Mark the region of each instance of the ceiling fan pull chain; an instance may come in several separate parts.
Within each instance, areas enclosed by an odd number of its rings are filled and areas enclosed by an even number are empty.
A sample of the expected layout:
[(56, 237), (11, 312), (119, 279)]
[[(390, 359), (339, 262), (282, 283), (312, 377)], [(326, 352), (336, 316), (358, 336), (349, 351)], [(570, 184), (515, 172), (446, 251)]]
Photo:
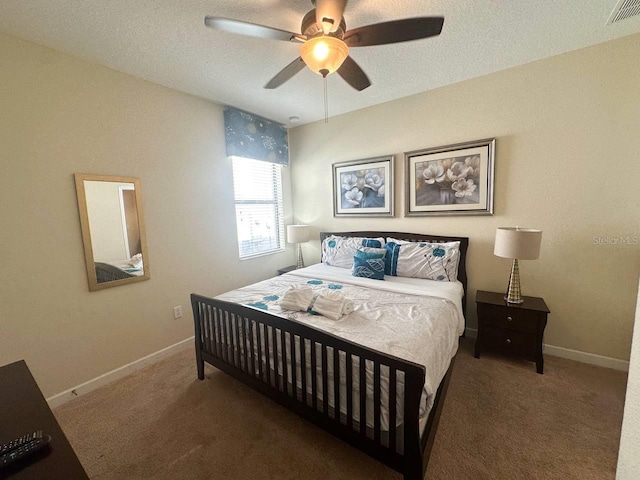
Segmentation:
[(328, 70), (324, 69), (319, 71), (323, 77), (324, 87), (324, 112), (325, 114), (324, 123), (328, 123), (328, 98), (327, 81), (327, 77), (329, 73)]

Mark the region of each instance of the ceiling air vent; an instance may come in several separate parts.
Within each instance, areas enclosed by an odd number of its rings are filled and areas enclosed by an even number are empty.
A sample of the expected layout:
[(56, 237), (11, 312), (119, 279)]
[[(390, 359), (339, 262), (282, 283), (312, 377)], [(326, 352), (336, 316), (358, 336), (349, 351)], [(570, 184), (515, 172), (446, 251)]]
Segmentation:
[(620, 0), (611, 15), (607, 24), (612, 24), (626, 19), (632, 17), (640, 15), (640, 0)]

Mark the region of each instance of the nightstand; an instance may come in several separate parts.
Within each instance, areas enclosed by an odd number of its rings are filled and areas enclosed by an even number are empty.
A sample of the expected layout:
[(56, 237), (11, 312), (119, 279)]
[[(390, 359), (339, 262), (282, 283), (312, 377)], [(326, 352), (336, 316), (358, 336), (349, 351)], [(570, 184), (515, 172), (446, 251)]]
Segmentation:
[(482, 348), (488, 348), (498, 350), (504, 353), (517, 355), (536, 362), (536, 369), (539, 374), (543, 374), (544, 362), (542, 351), (542, 343), (548, 315), (550, 311), (543, 299), (538, 297), (524, 297), (524, 304), (507, 304), (502, 293), (482, 291), (477, 291), (476, 299), (478, 323), (478, 333), (475, 345), (475, 357), (479, 359)]
[(279, 276), (283, 274), (288, 273), (297, 269), (297, 266), (295, 265), (291, 265), (277, 270)]

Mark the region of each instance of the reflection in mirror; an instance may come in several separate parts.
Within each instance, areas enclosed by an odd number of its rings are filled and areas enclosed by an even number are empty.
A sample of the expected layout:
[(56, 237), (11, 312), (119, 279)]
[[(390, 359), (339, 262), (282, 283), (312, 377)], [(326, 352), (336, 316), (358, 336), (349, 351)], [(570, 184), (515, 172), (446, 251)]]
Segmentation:
[(150, 278), (143, 216), (140, 183), (138, 178), (95, 175), (75, 174), (76, 187), (85, 254), (85, 258), (90, 291), (96, 290), (144, 280)]

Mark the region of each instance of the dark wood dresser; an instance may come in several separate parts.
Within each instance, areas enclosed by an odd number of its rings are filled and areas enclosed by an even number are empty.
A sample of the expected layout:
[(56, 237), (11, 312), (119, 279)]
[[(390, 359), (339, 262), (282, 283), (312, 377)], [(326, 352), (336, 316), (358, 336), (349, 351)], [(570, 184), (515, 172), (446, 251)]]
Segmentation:
[(26, 458), (0, 469), (0, 480), (90, 480), (64, 434), (24, 361), (19, 361), (0, 368), (0, 444), (6, 443), (25, 434), (39, 430), (51, 436), (51, 443), (42, 450), (35, 453), (32, 458)]
[(479, 359), (482, 349), (486, 348), (497, 350), (507, 354), (517, 355), (536, 362), (536, 369), (538, 373), (543, 374), (544, 364), (542, 346), (544, 331), (547, 324), (547, 318), (550, 311), (543, 299), (538, 297), (524, 297), (524, 304), (507, 304), (504, 298), (504, 293), (489, 292), (478, 290), (476, 297), (478, 324), (478, 334), (475, 345), (475, 357)]

